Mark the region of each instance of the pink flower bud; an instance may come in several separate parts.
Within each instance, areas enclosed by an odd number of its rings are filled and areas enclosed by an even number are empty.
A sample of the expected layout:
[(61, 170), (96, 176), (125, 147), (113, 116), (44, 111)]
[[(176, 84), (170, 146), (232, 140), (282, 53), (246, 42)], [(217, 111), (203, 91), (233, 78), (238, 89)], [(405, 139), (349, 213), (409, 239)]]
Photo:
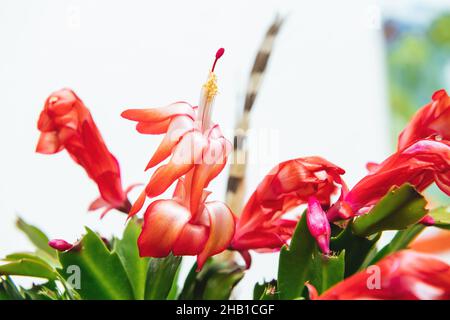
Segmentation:
[(53, 248), (61, 252), (69, 250), (73, 248), (73, 245), (64, 240), (60, 239), (53, 239), (48, 242), (48, 245)]
[(307, 224), (309, 230), (312, 236), (315, 238), (320, 249), (323, 253), (328, 255), (330, 252), (329, 244), (330, 242), (331, 230), (330, 225), (325, 212), (323, 210), (318, 200), (314, 197), (310, 197), (308, 201), (308, 206), (306, 214)]
[(420, 221), (420, 223), (426, 226), (433, 226), (435, 223), (435, 221), (433, 217), (429, 215), (427, 215), (423, 217)]

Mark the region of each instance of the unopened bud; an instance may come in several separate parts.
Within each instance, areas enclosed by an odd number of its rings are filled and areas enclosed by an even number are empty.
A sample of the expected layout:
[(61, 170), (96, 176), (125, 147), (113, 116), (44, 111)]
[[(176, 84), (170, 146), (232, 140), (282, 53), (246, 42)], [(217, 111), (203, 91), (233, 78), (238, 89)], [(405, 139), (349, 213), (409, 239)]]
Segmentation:
[(69, 250), (73, 248), (73, 245), (64, 240), (60, 239), (53, 239), (48, 242), (48, 245), (53, 248), (61, 252)]

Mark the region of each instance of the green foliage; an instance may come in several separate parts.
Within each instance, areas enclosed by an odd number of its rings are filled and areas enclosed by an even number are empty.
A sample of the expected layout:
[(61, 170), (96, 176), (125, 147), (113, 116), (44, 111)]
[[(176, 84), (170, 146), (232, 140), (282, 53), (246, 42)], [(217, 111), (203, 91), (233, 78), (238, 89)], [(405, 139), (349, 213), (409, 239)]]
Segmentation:
[[(48, 238), (43, 232), (19, 219), (18, 226), (37, 248), (35, 252), (21, 252), (7, 255), (0, 264), (0, 299), (49, 300), (80, 299), (183, 299), (194, 300), (229, 299), (233, 289), (244, 276), (244, 269), (231, 260), (209, 259), (201, 271), (197, 273), (195, 264), (188, 275), (180, 294), (178, 292), (178, 276), (180, 271), (181, 257), (169, 256), (165, 258), (140, 258), (137, 242), (141, 229), (141, 222), (135, 218), (129, 221), (121, 238), (108, 242), (88, 228), (86, 234), (71, 250), (55, 254), (55, 250), (48, 248)], [(304, 299), (308, 297), (305, 282), (310, 282), (320, 294), (345, 278), (392, 253), (405, 248), (426, 227), (417, 223), (427, 212), (424, 198), (410, 184), (392, 190), (368, 213), (344, 224), (332, 225), (333, 233), (330, 244), (333, 255), (327, 256), (322, 254), (308, 229), (304, 213), (296, 228), (289, 247), (285, 246), (281, 249), (279, 262), (278, 279), (255, 285), (253, 295), (256, 300)], [(48, 279), (46, 283), (35, 285), (28, 289), (16, 286), (9, 276), (25, 276)], [(437, 227), (450, 229), (448, 206), (432, 210), (429, 214), (435, 219)], [(391, 242), (379, 251), (375, 246), (383, 230), (399, 230)]]
[(24, 297), (20, 291), (20, 290), (14, 283), (9, 276), (4, 276), (6, 277), (0, 277), (0, 300), (24, 300)]
[(375, 246), (381, 235), (381, 233), (368, 237), (363, 237), (355, 235), (352, 231), (352, 222), (350, 222), (345, 229), (340, 232), (337, 236), (331, 238), (330, 245), (331, 251), (338, 252), (346, 251), (345, 260), (345, 277), (348, 277), (358, 271), (366, 258)]
[(114, 241), (114, 250), (119, 257), (127, 274), (133, 289), (135, 299), (140, 300), (144, 299), (146, 285), (146, 281), (149, 262), (149, 258), (141, 258), (138, 251), (137, 240), (141, 230), (141, 224), (137, 219), (133, 218), (128, 223), (124, 231), (122, 239)]
[(173, 288), (174, 283), (176, 283), (177, 277), (178, 272), (181, 261), (181, 257), (177, 257), (170, 254), (167, 258), (151, 258), (148, 268), (145, 292), (145, 300), (165, 300), (168, 298), (169, 294)]
[(313, 262), (312, 258), (315, 247), (315, 240), (310, 234), (307, 225), (306, 218), (306, 214), (303, 214), (296, 228), (289, 247), (283, 246), (280, 253), (278, 273), (278, 286), (280, 299), (295, 299), (302, 296), (305, 283), (308, 279), (311, 266)]
[(254, 288), (253, 295), (253, 300), (279, 300), (279, 295), (277, 287), (277, 282), (275, 279), (269, 282), (263, 282), (262, 284), (256, 283)]
[(345, 250), (341, 251), (339, 255), (335, 256), (326, 256), (319, 252), (316, 246), (316, 248), (313, 257), (313, 261), (310, 272), (310, 277), (309, 281), (317, 290), (319, 294), (324, 292), (331, 287), (344, 279), (345, 267)]
[(450, 207), (448, 206), (446, 207), (441, 207), (431, 210), (429, 214), (435, 221), (435, 222), (434, 226), (439, 228), (444, 229), (450, 230)]
[(185, 300), (209, 300), (228, 299), (230, 296), (233, 289), (244, 276), (244, 269), (231, 260), (224, 261), (220, 261), (213, 259), (209, 259), (205, 264), (200, 272), (196, 272), (197, 264), (194, 264), (186, 280), (182, 291), (179, 298)]
[[(79, 281), (79, 285), (75, 288), (82, 299), (94, 299), (98, 300), (119, 299), (134, 299), (133, 290), (125, 270), (117, 253), (110, 251), (100, 237), (90, 229), (86, 227), (87, 233), (82, 239), (77, 247), (69, 251), (59, 253), (59, 257), (62, 267), (60, 271), (61, 276), (68, 282)], [(78, 268), (81, 273), (78, 274)]]
[(57, 273), (53, 268), (43, 261), (36, 258), (20, 258), (16, 260), (15, 259), (9, 260), (6, 259), (1, 262), (0, 267), (0, 275), (10, 275), (27, 276), (47, 279), (52, 280), (57, 280)]
[(307, 226), (306, 217), (304, 213), (297, 226), (289, 247), (283, 246), (280, 254), (278, 276), (278, 289), (280, 299), (296, 299), (305, 297), (305, 284), (308, 280), (320, 293), (326, 290), (338, 282), (343, 280), (345, 271), (346, 255), (345, 250), (341, 250), (337, 255), (326, 256), (321, 253), (318, 248), (315, 240), (311, 235)]
[(49, 255), (55, 259), (57, 254), (55, 250), (48, 246), (48, 242), (49, 240), (47, 236), (38, 228), (27, 223), (23, 219), (17, 218), (16, 225), (20, 231), (21, 230), (36, 247), (36, 248), (41, 250)]
[(401, 230), (420, 221), (427, 213), (426, 207), (426, 201), (422, 195), (416, 191), (414, 187), (408, 184), (405, 184), (398, 188), (394, 188), (390, 191), (372, 208), (370, 212), (355, 219), (352, 225), (352, 229), (355, 234), (362, 237), (366, 237), (386, 230)]
[(421, 224), (417, 224), (412, 226), (411, 226), (405, 230), (398, 231), (392, 240), (378, 252), (365, 263), (363, 267), (367, 267), (376, 263), (383, 258), (393, 253), (401, 250), (406, 248), (425, 228), (425, 226)]

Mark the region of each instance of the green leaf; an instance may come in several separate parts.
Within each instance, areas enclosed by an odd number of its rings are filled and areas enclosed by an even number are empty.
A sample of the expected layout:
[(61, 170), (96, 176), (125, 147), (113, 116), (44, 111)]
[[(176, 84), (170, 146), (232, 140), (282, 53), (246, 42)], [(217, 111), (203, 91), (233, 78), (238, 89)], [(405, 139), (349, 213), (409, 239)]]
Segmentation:
[(32, 288), (23, 291), (28, 300), (62, 300), (63, 298), (60, 294), (57, 287), (56, 283), (53, 281), (51, 281), (44, 284), (38, 285), (33, 285)]
[(18, 260), (6, 260), (0, 261), (0, 275), (12, 275), (27, 276), (55, 280), (57, 279), (57, 275), (56, 271), (52, 268), (45, 262), (34, 259), (23, 258)]
[(58, 260), (55, 259), (46, 253), (41, 250), (36, 251), (38, 252), (22, 252), (14, 253), (10, 254), (5, 257), (6, 260), (19, 260), (24, 258), (37, 261), (48, 264), (50, 268), (57, 268), (61, 266)]
[(346, 228), (339, 234), (335, 237), (332, 237), (330, 243), (330, 249), (334, 252), (340, 252), (345, 250), (345, 278), (357, 272), (381, 236), (381, 233), (367, 237), (361, 237), (352, 233), (352, 222), (349, 222)]
[(223, 261), (219, 261), (216, 259), (209, 259), (205, 264), (200, 272), (196, 272), (197, 264), (193, 266), (185, 281), (183, 289), (178, 299), (185, 300), (225, 300), (229, 298), (233, 289), (242, 278), (244, 274), (244, 268), (238, 265), (233, 261), (227, 260)]
[(315, 247), (315, 239), (311, 236), (306, 223), (306, 214), (303, 214), (296, 228), (289, 247), (283, 246), (280, 253), (278, 273), (278, 287), (280, 298), (284, 300), (289, 299), (294, 299), (302, 296), (306, 281), (308, 280), (309, 272), (311, 266), (313, 262), (313, 254)]
[(24, 297), (20, 291), (11, 279), (11, 278), (7, 276), (3, 278), (1, 276), (0, 279), (0, 300), (24, 300)]
[(405, 230), (398, 231), (390, 243), (385, 246), (373, 257), (366, 263), (362, 266), (365, 268), (376, 263), (383, 258), (388, 255), (397, 251), (407, 248), (410, 243), (427, 227), (421, 224), (417, 224), (412, 226), (411, 226)]
[(173, 286), (174, 281), (176, 281), (176, 277), (181, 261), (181, 257), (170, 255), (164, 258), (152, 258), (149, 263), (146, 283), (145, 296), (145, 300), (166, 300)]
[(19, 230), (26, 234), (30, 241), (39, 249), (45, 252), (51, 256), (51, 257), (56, 258), (57, 255), (56, 250), (52, 249), (48, 244), (49, 240), (47, 236), (39, 229), (36, 227), (26, 223), (22, 218), (18, 218), (16, 222), (16, 226), (17, 226)]
[(435, 221), (435, 223), (433, 226), (443, 229), (445, 229), (450, 230), (450, 207), (446, 206), (448, 207), (441, 207), (431, 210), (429, 214)]
[(427, 214), (426, 205), (426, 201), (422, 195), (416, 191), (414, 187), (408, 184), (405, 184), (399, 188), (393, 188), (371, 209), (369, 213), (363, 215), (355, 219), (352, 227), (355, 234), (361, 236), (368, 236), (386, 230), (400, 230), (405, 229), (409, 226), (418, 222)]
[(313, 261), (313, 265), (311, 269), (310, 281), (312, 285), (316, 288), (319, 294), (324, 292), (331, 287), (344, 279), (345, 267), (345, 250), (341, 251), (341, 253), (337, 256), (326, 256), (324, 255), (316, 249), (314, 254)]
[(179, 288), (178, 283), (179, 275), (181, 268), (182, 267), (178, 268), (178, 269), (173, 281), (172, 286), (168, 294), (167, 299), (168, 300), (177, 300), (177, 299), (179, 292)]
[(277, 286), (277, 282), (275, 279), (269, 282), (263, 282), (262, 284), (256, 283), (254, 288), (253, 295), (253, 300), (279, 300), (279, 296)]
[(244, 274), (244, 269), (235, 263), (231, 261), (223, 261), (221, 262), (215, 262), (214, 264), (215, 268), (210, 268), (208, 274), (205, 278), (207, 279), (203, 295), (203, 300), (227, 300), (230, 296), (233, 289), (239, 282), (243, 278)]
[(146, 280), (149, 262), (149, 258), (141, 258), (138, 251), (137, 240), (141, 230), (141, 226), (138, 221), (139, 220), (133, 218), (128, 223), (124, 231), (122, 239), (115, 241), (114, 246), (114, 250), (118, 255), (125, 269), (133, 289), (135, 299), (140, 300), (144, 299)]
[[(59, 253), (59, 259), (62, 265), (60, 273), (67, 281), (70, 285), (79, 275), (79, 287), (75, 288), (82, 299), (108, 300), (113, 299), (125, 300), (134, 299), (133, 290), (125, 270), (116, 252), (111, 253), (98, 235), (86, 227), (87, 233), (78, 245), (70, 251)], [(78, 267), (80, 272), (77, 272)]]

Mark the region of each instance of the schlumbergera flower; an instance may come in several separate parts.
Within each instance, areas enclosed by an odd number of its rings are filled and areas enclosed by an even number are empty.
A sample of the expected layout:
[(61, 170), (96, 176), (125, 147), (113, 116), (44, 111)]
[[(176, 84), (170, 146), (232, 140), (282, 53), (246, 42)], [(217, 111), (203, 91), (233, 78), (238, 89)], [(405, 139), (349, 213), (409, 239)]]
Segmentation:
[[(433, 95), (432, 102), (420, 109), (399, 136), (398, 150), (380, 164), (371, 163), (368, 167), (370, 173), (357, 183), (344, 198), (344, 200), (339, 202), (327, 213), (330, 220), (343, 219), (367, 212), (370, 208), (394, 186), (399, 186), (405, 183), (411, 183), (418, 191), (422, 191), (434, 183), (446, 194), (450, 196), (450, 99), (444, 90), (440, 90)], [(423, 222), (433, 223), (427, 216)]]
[(444, 89), (435, 92), (432, 96), (432, 101), (417, 112), (407, 126), (399, 136), (398, 143), (398, 150), (403, 149), (410, 145), (416, 141), (427, 138), (434, 137), (438, 139), (450, 140), (450, 98)]
[(330, 205), (332, 196), (337, 194), (341, 188), (341, 199), (345, 194), (347, 188), (341, 176), (346, 171), (320, 157), (305, 157), (284, 162), (275, 167), (263, 180), (252, 195), (244, 208), (241, 216), (237, 223), (236, 231), (231, 247), (244, 253), (251, 248), (262, 251), (279, 249), (291, 238), (299, 218), (298, 214), (290, 218), (287, 214), (290, 210), (310, 202), (308, 212), (310, 229), (324, 253), (328, 253), (329, 231), (328, 221), (321, 214), (322, 206), (327, 209)]
[(374, 299), (379, 300), (446, 300), (450, 299), (450, 266), (447, 264), (431, 256), (415, 252), (411, 250), (404, 250), (391, 255), (385, 258), (375, 265), (348, 278), (329, 289), (319, 296), (313, 285), (307, 284), (310, 294), (310, 299), (331, 300), (370, 300)]
[(143, 207), (146, 197), (154, 197), (163, 193), (177, 180), (177, 184), (172, 200), (156, 200), (148, 206), (144, 216), (144, 224), (138, 242), (140, 256), (161, 257), (167, 256), (171, 252), (175, 255), (197, 255), (198, 269), (201, 269), (208, 257), (220, 253), (228, 247), (235, 231), (235, 216), (224, 203), (216, 201), (206, 201), (209, 194), (205, 189), (208, 185), (224, 168), (232, 144), (225, 139), (219, 127), (211, 121), (212, 107), (217, 91), (215, 68), (217, 61), (224, 54), (224, 49), (219, 49), (208, 78), (202, 89), (199, 106), (195, 107), (185, 102), (178, 102), (162, 108), (144, 109), (131, 109), (123, 112), (122, 116), (127, 119), (137, 121), (137, 131), (144, 134), (165, 134), (161, 144), (147, 165), (147, 169), (156, 166), (169, 157), (168, 163), (161, 165), (153, 174), (146, 188), (131, 209), (129, 216), (133, 216)]
[(51, 94), (47, 99), (38, 121), (38, 128), (41, 132), (39, 140), (35, 151), (44, 154), (56, 154), (65, 148), (74, 161), (84, 168), (89, 177), (96, 182), (101, 196), (91, 204), (89, 210), (105, 208), (102, 216), (112, 209), (116, 209), (128, 213), (131, 206), (127, 198), (127, 194), (131, 187), (126, 190), (122, 188), (120, 169), (118, 162), (108, 149), (88, 109), (77, 95), (71, 89), (62, 89)]

